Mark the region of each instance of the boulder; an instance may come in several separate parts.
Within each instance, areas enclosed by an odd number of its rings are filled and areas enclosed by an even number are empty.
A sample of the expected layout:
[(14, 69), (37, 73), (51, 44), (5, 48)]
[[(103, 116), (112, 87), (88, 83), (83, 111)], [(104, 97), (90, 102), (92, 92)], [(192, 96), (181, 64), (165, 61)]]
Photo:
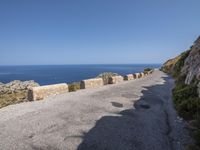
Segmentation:
[(68, 85), (64, 83), (59, 84), (50, 85), (35, 87), (29, 88), (28, 93), (28, 100), (30, 101), (41, 100), (48, 97), (53, 96), (60, 94), (65, 93), (69, 91), (68, 89)]
[(110, 77), (109, 80), (109, 84), (114, 84), (119, 83), (124, 81), (124, 78), (121, 76), (113, 76), (115, 77)]
[(99, 87), (104, 85), (104, 83), (102, 78), (93, 78), (95, 79), (91, 79), (83, 80), (81, 81), (80, 86), (81, 89), (85, 89)]
[(129, 80), (133, 80), (134, 79), (133, 74), (129, 74), (124, 76), (124, 80), (129, 81)]
[(24, 91), (26, 91), (30, 88), (32, 87), (36, 87), (40, 85), (32, 80), (28, 81), (23, 81), (15, 80), (13, 81), (12, 81), (6, 84), (1, 83), (0, 86), (0, 92), (1, 94), (10, 93), (16, 93)]

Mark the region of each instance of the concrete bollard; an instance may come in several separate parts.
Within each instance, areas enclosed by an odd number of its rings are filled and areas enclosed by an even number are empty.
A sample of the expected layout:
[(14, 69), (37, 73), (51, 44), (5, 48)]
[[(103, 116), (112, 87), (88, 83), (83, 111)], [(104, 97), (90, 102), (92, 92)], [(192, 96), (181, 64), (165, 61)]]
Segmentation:
[(124, 76), (124, 80), (129, 81), (129, 80), (133, 80), (134, 79), (133, 74), (129, 74)]
[(83, 89), (91, 88), (103, 86), (104, 85), (103, 80), (102, 78), (96, 78), (92, 79), (82, 80), (80, 84), (80, 88)]
[(68, 85), (64, 83), (60, 83), (62, 84), (47, 85), (45, 86), (33, 87), (28, 90), (28, 100), (30, 101), (41, 100), (48, 97), (53, 96), (67, 92), (69, 92)]
[(112, 76), (114, 77), (110, 77), (109, 80), (109, 84), (114, 84), (119, 83), (124, 81), (124, 78), (121, 76)]
[(137, 73), (133, 74), (134, 79), (138, 79), (140, 77), (140, 73)]
[(140, 78), (143, 78), (145, 76), (143, 72), (141, 73), (140, 74)]

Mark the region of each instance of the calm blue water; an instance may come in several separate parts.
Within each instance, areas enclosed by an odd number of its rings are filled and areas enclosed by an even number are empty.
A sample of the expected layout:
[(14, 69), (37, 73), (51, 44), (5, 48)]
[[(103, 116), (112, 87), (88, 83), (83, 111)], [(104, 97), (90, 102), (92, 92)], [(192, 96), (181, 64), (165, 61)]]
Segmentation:
[(129, 64), (131, 65), (49, 65), (27, 66), (0, 66), (0, 82), (7, 83), (13, 80), (23, 80), (21, 81), (30, 80), (34, 80), (40, 84), (41, 85), (45, 85), (59, 83), (69, 83), (86, 79), (90, 78), (95, 77), (101, 73), (104, 72), (114, 72), (123, 75), (131, 73), (142, 72), (145, 68), (149, 67), (154, 68), (158, 68), (162, 65), (154, 64), (156, 65), (147, 65), (149, 64), (143, 65), (133, 65)]

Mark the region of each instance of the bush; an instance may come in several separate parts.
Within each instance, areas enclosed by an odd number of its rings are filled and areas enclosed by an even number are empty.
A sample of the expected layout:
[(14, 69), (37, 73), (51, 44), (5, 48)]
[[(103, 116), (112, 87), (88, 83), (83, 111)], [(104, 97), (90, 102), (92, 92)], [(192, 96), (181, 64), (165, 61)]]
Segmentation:
[(144, 69), (144, 72), (148, 72), (152, 70), (151, 68), (148, 68)]
[(184, 52), (181, 54), (181, 58), (178, 60), (174, 66), (173, 71), (173, 77), (175, 77), (175, 78), (179, 76), (181, 74), (181, 70), (184, 65), (186, 59), (189, 55), (190, 51), (189, 49), (188, 51)]
[(197, 119), (200, 114), (200, 98), (188, 98), (190, 99), (185, 99), (180, 102), (177, 106), (177, 110), (180, 116), (187, 120), (190, 120)]
[(10, 93), (0, 94), (0, 108), (13, 104), (14, 104), (26, 101), (27, 97), (27, 91), (20, 91), (22, 92)]
[(197, 85), (196, 84), (188, 85), (182, 84), (178, 84), (173, 90), (173, 98), (175, 105), (176, 108), (181, 104), (183, 100), (188, 100), (186, 99), (198, 97), (197, 89)]
[(76, 91), (80, 89), (80, 84), (81, 83), (78, 82), (74, 83), (68, 84), (69, 92), (71, 92)]
[(109, 78), (114, 76), (118, 76), (120, 74), (109, 72), (105, 72), (100, 74), (95, 78), (102, 78), (103, 80), (104, 85), (107, 85), (109, 82)]

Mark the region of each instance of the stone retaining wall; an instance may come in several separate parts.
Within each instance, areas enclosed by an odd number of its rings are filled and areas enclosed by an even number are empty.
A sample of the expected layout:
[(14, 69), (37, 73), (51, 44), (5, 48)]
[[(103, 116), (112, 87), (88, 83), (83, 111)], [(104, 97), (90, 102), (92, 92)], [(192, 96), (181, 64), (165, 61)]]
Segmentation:
[[(41, 100), (50, 96), (52, 96), (64, 93), (69, 91), (68, 85), (64, 83), (60, 84), (50, 85), (45, 86), (33, 87), (28, 90), (28, 100), (30, 101)], [(110, 84), (116, 84), (124, 81), (125, 80), (127, 81), (135, 79), (141, 78), (149, 74), (153, 73), (153, 70), (152, 70), (145, 73), (138, 73), (125, 75), (124, 77), (120, 76), (117, 76), (109, 77), (108, 82)], [(95, 79), (91, 79), (83, 80), (81, 81), (80, 86), (81, 89), (85, 89), (99, 87), (104, 85), (104, 82), (102, 78), (93, 78)]]
[(138, 78), (143, 78), (145, 76), (144, 73), (140, 73), (140, 77)]
[(129, 80), (133, 80), (134, 78), (133, 74), (129, 74), (124, 76), (124, 80), (129, 81)]
[(137, 73), (133, 74), (134, 79), (138, 79), (140, 77), (140, 73)]
[(28, 90), (28, 100), (30, 101), (41, 100), (50, 96), (52, 96), (64, 93), (69, 91), (68, 89), (68, 85), (64, 83), (60, 84), (50, 85), (45, 86), (33, 87)]
[(114, 84), (119, 83), (124, 81), (124, 78), (121, 76), (112, 76), (114, 77), (110, 77), (109, 80), (109, 84)]
[(80, 88), (83, 89), (91, 88), (103, 86), (104, 84), (104, 83), (102, 78), (96, 78), (92, 79), (82, 80), (80, 84)]

